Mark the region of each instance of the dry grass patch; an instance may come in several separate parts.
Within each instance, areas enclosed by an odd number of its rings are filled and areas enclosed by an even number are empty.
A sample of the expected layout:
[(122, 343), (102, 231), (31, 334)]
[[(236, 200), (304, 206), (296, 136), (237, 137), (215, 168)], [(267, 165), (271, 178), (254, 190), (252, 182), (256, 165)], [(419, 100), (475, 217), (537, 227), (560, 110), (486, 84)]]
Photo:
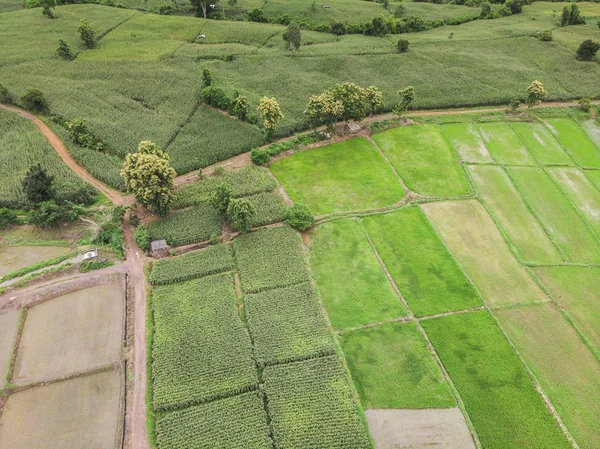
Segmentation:
[(467, 162), (484, 163), (492, 163), (493, 161), (484, 143), (476, 125), (472, 123), (455, 123), (439, 126), (442, 132), (463, 161)]
[(511, 165), (531, 165), (536, 163), (523, 143), (511, 128), (508, 123), (502, 122), (495, 123), (486, 123), (479, 125), (480, 132), (490, 153), (496, 162), (500, 164)]
[(0, 277), (12, 272), (35, 264), (45, 260), (54, 258), (72, 251), (69, 247), (39, 246), (6, 246), (2, 245), (0, 248)]

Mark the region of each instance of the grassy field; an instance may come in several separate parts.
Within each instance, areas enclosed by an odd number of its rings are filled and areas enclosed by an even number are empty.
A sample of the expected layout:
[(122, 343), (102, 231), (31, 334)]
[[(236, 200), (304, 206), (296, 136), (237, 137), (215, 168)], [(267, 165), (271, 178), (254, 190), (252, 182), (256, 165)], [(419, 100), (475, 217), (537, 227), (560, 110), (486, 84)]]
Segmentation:
[(472, 123), (452, 123), (439, 127), (443, 134), (457, 153), (462, 161), (466, 162), (487, 163), (494, 162), (488, 151), (476, 125)]
[(366, 238), (360, 222), (356, 220), (342, 220), (320, 226), (312, 234), (310, 257), (311, 268), (315, 276), (329, 318), (334, 328), (340, 330), (392, 319), (406, 315), (406, 310), (395, 293)]
[(482, 304), (477, 292), (473, 286), (467, 279), (456, 261), (449, 253), (421, 210), (417, 208), (408, 208), (389, 214), (369, 217), (365, 218), (365, 227), (382, 259), (405, 299), (416, 316), (424, 316), (476, 307)]
[(430, 125), (403, 127), (393, 129), (374, 135), (373, 139), (386, 155), (408, 188), (420, 194), (427, 195), (459, 195), (468, 194), (470, 190), (463, 171), (457, 162), (457, 158), (452, 149), (439, 131), (437, 127)]
[(573, 267), (563, 266), (561, 267), (539, 267), (534, 269), (535, 273), (550, 292), (559, 305), (565, 309), (569, 316), (595, 348), (600, 353), (600, 269), (588, 267)]
[(600, 435), (597, 431), (597, 424), (600, 413), (600, 364), (559, 311), (552, 303), (538, 306), (504, 309), (498, 311), (498, 316), (503, 326), (532, 370), (540, 384), (580, 447), (585, 448), (593, 448), (600, 446)]
[[(529, 274), (517, 261), (509, 250), (496, 226), (480, 203), (474, 200), (426, 204), (422, 206), (427, 216), (480, 292), (485, 302), (492, 305), (500, 305), (545, 299), (546, 295), (534, 281)], [(462, 232), (455, 232), (458, 228)]]
[(5, 381), (4, 378), (10, 363), (10, 358), (13, 352), (14, 346), (19, 320), (20, 311), (10, 311), (1, 315), (0, 316), (0, 390), (4, 385)]
[(74, 292), (49, 301), (29, 309), (19, 344), (13, 376), (11, 382), (20, 385), (43, 381), (58, 379), (105, 366), (121, 360), (124, 300), (123, 287), (118, 283), (112, 283)]
[(516, 355), (487, 311), (470, 313), (423, 321), (422, 324), (439, 355), (463, 401), (483, 447), (491, 449), (517, 449), (525, 447), (538, 448), (570, 448), (571, 446), (546, 407)]
[(567, 151), (575, 162), (582, 167), (593, 168), (600, 168), (600, 148), (594, 144), (594, 143), (577, 122), (567, 119), (558, 118), (554, 119), (547, 119), (546, 123), (561, 144)]
[(591, 182), (595, 185), (598, 190), (600, 190), (600, 171), (586, 171), (586, 175)]
[(440, 369), (428, 348), (425, 340), (413, 322), (401, 323), (395, 322), (342, 334), (342, 345), (347, 362), (362, 403), (365, 408), (384, 409), (400, 409), (443, 408), (456, 406), (456, 401)]
[(404, 195), (403, 190), (391, 169), (372, 144), (361, 138), (303, 152), (281, 160), (269, 166), (293, 201), (308, 205), (318, 215), (335, 212), (371, 209), (391, 205), (401, 200)]
[(511, 127), (523, 142), (540, 164), (547, 165), (571, 165), (574, 163), (549, 130), (543, 124), (535, 123), (512, 123)]
[(495, 166), (479, 166), (471, 165), (468, 169), (478, 192), (489, 209), (507, 235), (510, 241), (515, 247), (521, 259), (531, 262), (545, 263), (554, 262), (562, 262), (562, 257), (540, 224), (536, 220), (521, 197), (503, 168)]
[(494, 160), (499, 164), (512, 165), (531, 165), (535, 163), (533, 158), (528, 151), (524, 144), (511, 128), (508, 123), (500, 122), (494, 123), (485, 123), (480, 125), (479, 128), (485, 144)]

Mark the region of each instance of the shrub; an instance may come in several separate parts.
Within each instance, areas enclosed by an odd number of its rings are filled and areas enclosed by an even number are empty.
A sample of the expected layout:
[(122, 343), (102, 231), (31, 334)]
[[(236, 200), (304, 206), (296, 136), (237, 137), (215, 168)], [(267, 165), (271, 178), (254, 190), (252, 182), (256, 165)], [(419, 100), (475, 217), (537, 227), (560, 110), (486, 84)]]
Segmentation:
[(227, 210), (227, 214), (233, 227), (242, 233), (246, 233), (250, 228), (253, 219), (256, 214), (256, 208), (252, 202), (245, 198), (240, 198), (236, 199), (232, 199), (229, 203)]
[(579, 107), (582, 111), (586, 112), (590, 112), (589, 111), (591, 107), (591, 102), (589, 98), (583, 98), (578, 101)]
[(271, 157), (267, 149), (256, 148), (251, 150), (251, 160), (254, 164), (258, 165), (262, 165), (268, 163)]
[(52, 201), (46, 201), (39, 204), (37, 208), (32, 210), (28, 213), (27, 220), (27, 224), (35, 225), (43, 228), (56, 226), (61, 223), (67, 221), (73, 221), (78, 219), (83, 213), (83, 208), (69, 203), (65, 205), (59, 205)]
[(90, 23), (87, 19), (83, 18), (78, 26), (77, 30), (80, 35), (82, 41), (87, 48), (91, 48), (95, 47), (97, 40), (95, 31), (92, 27)]
[(100, 269), (108, 267), (114, 265), (114, 262), (105, 259), (103, 260), (90, 260), (82, 262), (79, 267), (79, 271), (82, 273), (86, 273), (91, 271)]
[(15, 212), (9, 209), (5, 208), (0, 208), (0, 230), (3, 230), (10, 225), (15, 224), (18, 222), (17, 216)]
[(397, 45), (397, 49), (398, 53), (403, 53), (407, 51), (408, 51), (409, 44), (408, 40), (404, 39), (399, 39)]
[(172, 5), (166, 4), (165, 5), (161, 5), (158, 10), (158, 13), (161, 15), (171, 15), (172, 13)]
[(150, 236), (147, 229), (142, 225), (138, 225), (135, 231), (134, 236), (137, 246), (143, 250), (148, 251), (150, 248)]
[(332, 34), (340, 36), (348, 33), (348, 30), (346, 24), (342, 22), (337, 22), (333, 20), (332, 20), (330, 24), (330, 31)]
[(578, 6), (575, 2), (571, 2), (570, 5), (564, 6), (561, 18), (561, 26), (576, 25), (581, 24), (585, 24), (585, 17), (581, 16), (580, 11)]
[(209, 204), (214, 207), (221, 216), (224, 217), (226, 216), (229, 205), (233, 195), (232, 187), (224, 182), (217, 187), (212, 195), (209, 200)]
[(515, 113), (518, 109), (521, 103), (519, 99), (516, 98), (510, 101), (510, 108), (511, 112)]
[(247, 97), (243, 95), (241, 95), (236, 92), (234, 95), (234, 98), (230, 105), (229, 109), (229, 113), (234, 116), (240, 120), (244, 120), (247, 118), (249, 111), (249, 101)]
[(100, 150), (103, 148), (103, 144), (96, 138), (90, 133), (87, 123), (81, 119), (74, 119), (67, 123), (67, 128), (73, 141), (83, 147), (95, 150)]
[(577, 60), (588, 61), (594, 60), (593, 59), (600, 48), (600, 43), (595, 42), (589, 39), (582, 42), (579, 47), (577, 51)]
[(200, 94), (200, 98), (203, 103), (216, 107), (223, 110), (229, 110), (230, 101), (226, 94), (223, 90), (212, 85), (210, 85), (202, 89)]
[(71, 60), (75, 59), (75, 55), (73, 53), (69, 44), (63, 39), (59, 39), (58, 42), (58, 46), (56, 50), (57, 55), (61, 58), (65, 60)]
[(263, 23), (267, 22), (267, 19), (262, 9), (258, 8), (254, 9), (248, 13), (248, 20), (254, 22), (259, 22)]
[(541, 41), (552, 41), (553, 39), (552, 30), (548, 29), (549, 30), (545, 30), (538, 33), (538, 36)]
[(38, 89), (31, 88), (27, 90), (21, 95), (20, 99), (25, 109), (29, 110), (33, 112), (42, 113), (47, 112), (49, 107), (48, 103), (42, 91)]
[(206, 68), (204, 68), (202, 72), (202, 86), (203, 88), (211, 86), (212, 82), (212, 76), (210, 71)]
[(22, 182), (22, 189), (28, 201), (34, 205), (40, 203), (54, 199), (56, 193), (53, 185), (54, 177), (49, 175), (41, 166), (39, 163), (29, 168)]
[(12, 96), (6, 87), (1, 84), (0, 85), (0, 103), (11, 104), (14, 102)]
[(301, 204), (295, 204), (287, 210), (284, 219), (285, 223), (298, 230), (304, 231), (305, 230), (314, 224), (314, 215), (308, 206)]
[(215, 166), (213, 173), (214, 171), (214, 175), (219, 176), (223, 175), (224, 173), (224, 167), (220, 165), (216, 167)]

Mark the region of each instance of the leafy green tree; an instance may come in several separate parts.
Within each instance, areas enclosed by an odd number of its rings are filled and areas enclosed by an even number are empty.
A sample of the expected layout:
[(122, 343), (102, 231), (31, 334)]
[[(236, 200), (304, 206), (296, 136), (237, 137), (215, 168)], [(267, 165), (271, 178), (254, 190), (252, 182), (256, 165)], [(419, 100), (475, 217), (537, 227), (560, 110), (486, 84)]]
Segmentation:
[(591, 107), (591, 100), (588, 98), (582, 98), (578, 101), (579, 107), (580, 109), (585, 112), (589, 112), (589, 111)]
[(341, 117), (342, 121), (354, 120), (359, 121), (365, 118), (368, 112), (369, 108), (367, 101), (366, 93), (365, 89), (353, 83), (347, 82), (335, 85), (335, 86), (327, 92), (332, 96), (334, 100), (341, 102), (343, 109)]
[(47, 112), (49, 106), (47, 101), (42, 91), (38, 89), (28, 89), (21, 95), (20, 99), (25, 108), (30, 111), (38, 113), (42, 113)]
[(235, 199), (235, 198), (230, 201), (228, 208), (227, 213), (234, 228), (238, 230), (242, 233), (247, 233), (250, 228), (252, 220), (256, 213), (256, 209), (253, 203), (251, 203), (247, 198), (241, 198)]
[(339, 36), (347, 34), (348, 30), (347, 29), (347, 25), (343, 22), (338, 22), (334, 20), (333, 19), (330, 23), (330, 32), (335, 35)]
[(259, 8), (254, 9), (248, 13), (248, 19), (249, 21), (262, 23), (267, 22), (267, 19), (265, 15), (263, 10)]
[(414, 101), (415, 97), (414, 90), (413, 86), (409, 86), (404, 89), (398, 90), (398, 95), (400, 98), (398, 105), (394, 108), (393, 112), (400, 118), (410, 107)]
[(541, 41), (552, 41), (553, 39), (552, 30), (548, 29), (549, 30), (544, 30), (539, 33), (538, 36)]
[(96, 33), (89, 21), (85, 18), (82, 18), (78, 26), (77, 30), (80, 35), (80, 37), (84, 44), (88, 48), (94, 48), (97, 42)]
[(572, 2), (568, 5), (564, 6), (561, 17), (561, 26), (585, 24), (585, 18), (581, 14), (578, 6), (576, 2)]
[(370, 86), (365, 89), (365, 95), (366, 101), (369, 107), (371, 115), (375, 113), (377, 109), (381, 107), (383, 103), (383, 96), (380, 90), (375, 86)]
[(516, 98), (510, 101), (510, 109), (512, 113), (515, 113), (518, 109), (520, 107), (521, 101), (518, 99)]
[(13, 211), (9, 209), (5, 208), (0, 208), (0, 230), (3, 230), (10, 225), (15, 224), (18, 222), (17, 214)]
[(372, 36), (379, 37), (383, 37), (388, 34), (389, 30), (386, 24), (385, 18), (382, 16), (380, 17), (376, 17), (372, 19), (371, 23), (367, 23), (367, 27), (365, 30), (365, 34)]
[(286, 32), (283, 35), (283, 39), (286, 44), (288, 48), (292, 47), (294, 52), (300, 48), (301, 42), (301, 33), (299, 25), (295, 21), (291, 21), (288, 25)]
[(314, 215), (309, 207), (302, 204), (297, 203), (287, 209), (284, 219), (285, 223), (298, 230), (303, 231), (311, 227), (314, 223)]
[(265, 96), (262, 98), (257, 110), (262, 113), (265, 137), (270, 140), (279, 124), (284, 117), (278, 102), (275, 98), (269, 98)]
[(234, 116), (240, 120), (246, 120), (248, 116), (249, 112), (249, 101), (247, 97), (236, 92), (233, 99), (230, 104), (229, 110), (230, 114)]
[(54, 199), (56, 194), (53, 184), (54, 177), (48, 174), (39, 163), (29, 168), (22, 182), (22, 189), (28, 201), (34, 205)]
[(589, 61), (593, 60), (596, 54), (600, 49), (600, 43), (592, 41), (593, 40), (589, 39), (582, 42), (578, 48), (577, 53), (577, 59), (584, 61)]
[(522, 13), (524, 1), (522, 0), (507, 0), (504, 4), (505, 7), (509, 10), (511, 14), (517, 14)]
[(540, 104), (545, 96), (546, 98), (547, 93), (543, 85), (539, 80), (534, 80), (527, 90), (527, 94), (526, 103), (529, 109), (533, 107)]
[(74, 221), (80, 218), (84, 212), (84, 207), (71, 204), (59, 205), (52, 200), (42, 202), (34, 209), (29, 212), (26, 220), (28, 224), (44, 227), (53, 227), (65, 221)]
[(202, 87), (205, 88), (211, 86), (213, 81), (211, 73), (208, 68), (204, 68), (202, 74)]
[(310, 97), (307, 107), (304, 113), (307, 119), (307, 125), (314, 129), (315, 129), (322, 125), (325, 125), (330, 133), (333, 133), (335, 123), (343, 116), (343, 106), (341, 101), (335, 100), (330, 93), (326, 92), (320, 95), (315, 95)]
[(397, 49), (398, 53), (403, 53), (408, 51), (409, 45), (409, 41), (405, 39), (399, 39), (397, 45)]
[(145, 226), (139, 225), (136, 229), (134, 234), (134, 238), (138, 247), (146, 251), (150, 250), (150, 236), (148, 231)]
[(141, 141), (138, 147), (138, 152), (127, 154), (121, 174), (129, 191), (133, 193), (138, 201), (154, 213), (161, 215), (167, 215), (173, 198), (175, 171), (169, 164), (169, 156), (157, 145), (149, 141)]
[(54, 13), (54, 9), (56, 5), (56, 0), (39, 0), (39, 5), (43, 8), (42, 13), (44, 15), (51, 19), (57, 18), (56, 17)]
[(233, 196), (233, 192), (231, 187), (228, 183), (223, 183), (218, 185), (213, 193), (209, 199), (209, 203), (214, 207), (224, 219), (227, 215), (227, 211), (231, 200)]
[(61, 58), (65, 60), (71, 60), (75, 59), (75, 55), (74, 55), (70, 46), (64, 39), (59, 39), (58, 42), (58, 46), (56, 50), (57, 55)]
[(201, 17), (202, 15), (206, 20), (209, 5), (218, 3), (218, 0), (190, 0), (190, 4), (195, 8), (195, 13), (197, 17)]

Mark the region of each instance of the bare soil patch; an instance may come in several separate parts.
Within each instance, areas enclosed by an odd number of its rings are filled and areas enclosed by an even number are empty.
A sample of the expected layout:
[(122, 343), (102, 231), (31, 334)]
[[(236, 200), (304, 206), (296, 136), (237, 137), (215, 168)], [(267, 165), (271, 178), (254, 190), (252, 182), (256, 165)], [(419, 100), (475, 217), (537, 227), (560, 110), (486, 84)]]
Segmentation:
[(366, 410), (366, 416), (376, 449), (428, 449), (432, 447), (448, 449), (475, 449), (475, 445), (471, 437), (470, 432), (460, 409), (456, 408), (448, 409), (422, 409), (418, 410), (400, 409), (372, 409)]
[(119, 361), (122, 357), (124, 289), (121, 283), (112, 283), (82, 290), (62, 296), (34, 307), (29, 310), (19, 345), (12, 382), (19, 385), (62, 378), (81, 372), (88, 371)]
[(11, 311), (0, 316), (0, 388), (2, 388), (4, 381), (4, 375), (6, 374), (9, 364), (15, 339), (15, 335), (18, 325), (19, 311)]
[(26, 448), (31, 449), (114, 449), (119, 427), (119, 418), (122, 377), (118, 369), (27, 390), (10, 396), (5, 406), (0, 422), (0, 449)]
[(67, 253), (72, 250), (67, 247), (41, 246), (0, 246), (0, 277), (12, 272), (35, 264), (39, 262), (57, 257)]

